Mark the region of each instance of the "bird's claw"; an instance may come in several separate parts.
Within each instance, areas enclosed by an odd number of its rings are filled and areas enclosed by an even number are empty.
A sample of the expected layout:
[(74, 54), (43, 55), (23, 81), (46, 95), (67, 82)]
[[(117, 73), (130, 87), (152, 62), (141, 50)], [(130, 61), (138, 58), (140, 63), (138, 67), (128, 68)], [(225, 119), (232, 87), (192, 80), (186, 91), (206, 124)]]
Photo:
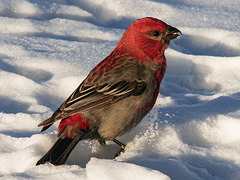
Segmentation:
[(116, 154), (114, 158), (118, 157), (120, 154), (125, 152), (125, 149), (126, 145), (116, 139), (112, 140), (121, 147), (120, 151)]
[(114, 158), (116, 158), (122, 154), (120, 153), (124, 153), (125, 152), (125, 148), (122, 148), (122, 146), (119, 152), (115, 154)]

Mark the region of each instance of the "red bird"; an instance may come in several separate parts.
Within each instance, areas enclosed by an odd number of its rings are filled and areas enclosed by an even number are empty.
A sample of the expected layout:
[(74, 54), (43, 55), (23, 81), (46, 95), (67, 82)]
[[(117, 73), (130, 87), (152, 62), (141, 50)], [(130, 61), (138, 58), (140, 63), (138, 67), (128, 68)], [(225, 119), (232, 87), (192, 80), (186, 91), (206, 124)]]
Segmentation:
[(51, 117), (38, 125), (43, 127), (42, 131), (46, 130), (56, 121), (61, 120), (58, 128), (59, 132), (57, 142), (51, 148), (37, 163), (37, 165), (49, 162), (55, 165), (59, 165), (64, 164), (72, 150), (80, 140), (87, 139), (91, 140), (96, 139), (102, 144), (105, 144), (105, 140), (111, 140), (121, 146), (121, 152), (124, 151), (125, 145), (117, 140), (116, 138), (128, 132), (134, 128), (153, 107), (158, 96), (160, 85), (166, 70), (166, 60), (164, 54), (165, 49), (167, 48), (171, 40), (176, 38), (182, 33), (177, 29), (168, 25), (162, 21), (151, 17), (139, 19), (130, 26), (123, 35), (120, 41), (112, 53), (92, 69), (86, 78), (79, 86), (55, 112)]

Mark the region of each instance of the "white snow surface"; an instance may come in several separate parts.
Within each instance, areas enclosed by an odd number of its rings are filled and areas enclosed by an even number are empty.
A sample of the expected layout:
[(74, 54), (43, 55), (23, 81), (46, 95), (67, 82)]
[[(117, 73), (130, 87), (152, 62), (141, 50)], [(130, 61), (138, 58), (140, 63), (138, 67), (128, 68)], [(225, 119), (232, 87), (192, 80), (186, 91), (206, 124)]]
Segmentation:
[[(196, 180), (200, 179), (221, 180), (240, 180), (240, 3), (235, 0), (197, 0), (193, 1), (189, 0), (132, 0), (127, 2), (123, 0), (12, 0), (0, 0), (0, 163), (0, 179), (48, 179), (52, 180), (59, 179), (109, 180), (150, 179)], [(166, 52), (168, 66), (155, 107), (133, 131), (118, 139), (127, 144), (126, 152), (114, 159), (114, 154), (120, 149), (117, 145), (108, 141), (106, 146), (101, 146), (95, 141), (81, 141), (74, 150), (65, 165), (56, 167), (50, 164), (34, 166), (38, 159), (42, 157), (57, 139), (57, 123), (46, 132), (40, 133), (39, 123), (49, 117), (80, 83), (92, 68), (112, 51), (127, 27), (137, 19), (148, 16), (156, 17), (181, 30), (183, 34), (180, 38), (173, 40)]]

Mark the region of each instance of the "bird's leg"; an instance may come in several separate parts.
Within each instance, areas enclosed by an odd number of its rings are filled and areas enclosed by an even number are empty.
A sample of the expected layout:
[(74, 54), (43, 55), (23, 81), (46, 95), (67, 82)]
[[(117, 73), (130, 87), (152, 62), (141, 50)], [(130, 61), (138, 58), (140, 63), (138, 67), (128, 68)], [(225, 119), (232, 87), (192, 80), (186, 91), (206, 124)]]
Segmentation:
[(114, 139), (113, 142), (114, 142), (120, 146), (121, 148), (121, 149), (115, 156), (115, 158), (119, 156), (121, 153), (125, 151), (125, 149), (126, 145), (116, 139)]
[(102, 146), (106, 145), (106, 141), (102, 139), (98, 139), (99, 144)]

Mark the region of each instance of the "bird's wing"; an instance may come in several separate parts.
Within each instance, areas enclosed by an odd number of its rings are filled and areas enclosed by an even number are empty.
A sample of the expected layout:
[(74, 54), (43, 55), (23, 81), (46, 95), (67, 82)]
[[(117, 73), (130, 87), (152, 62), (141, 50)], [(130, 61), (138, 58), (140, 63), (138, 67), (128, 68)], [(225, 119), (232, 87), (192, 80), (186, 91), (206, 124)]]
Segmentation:
[(116, 102), (121, 99), (132, 95), (136, 96), (142, 94), (146, 88), (146, 84), (143, 80), (144, 72), (144, 66), (138, 63), (133, 59), (130, 58), (126, 59), (118, 58), (116, 64), (112, 67), (105, 67), (109, 64), (104, 64), (104, 62), (92, 70), (87, 77), (83, 82), (72, 94), (65, 102), (60, 108), (61, 112), (61, 119), (62, 119), (77, 113), (87, 111), (107, 105)]
[(144, 92), (146, 85), (143, 81), (136, 81), (128, 82), (123, 80), (117, 82), (113, 84), (106, 84), (99, 86), (90, 86), (86, 87), (82, 85), (78, 87), (67, 102), (60, 108), (61, 112), (62, 112), (61, 119), (72, 115), (77, 113), (84, 112), (97, 108), (103, 107), (104, 106), (115, 102), (123, 98), (133, 95), (138, 95)]
[(143, 79), (144, 73), (144, 67), (138, 63), (133, 59), (129, 58), (130, 59), (119, 59), (114, 66), (110, 68), (106, 67), (109, 63), (103, 63), (108, 60), (103, 61), (92, 70), (87, 77), (79, 86), (59, 108), (53, 115), (53, 116), (44, 122), (40, 123), (39, 126), (47, 126), (43, 130), (47, 129), (51, 124), (58, 120), (63, 119), (76, 114), (105, 106), (118, 101), (122, 99), (133, 95), (136, 96), (142, 94), (145, 90), (147, 86)]

